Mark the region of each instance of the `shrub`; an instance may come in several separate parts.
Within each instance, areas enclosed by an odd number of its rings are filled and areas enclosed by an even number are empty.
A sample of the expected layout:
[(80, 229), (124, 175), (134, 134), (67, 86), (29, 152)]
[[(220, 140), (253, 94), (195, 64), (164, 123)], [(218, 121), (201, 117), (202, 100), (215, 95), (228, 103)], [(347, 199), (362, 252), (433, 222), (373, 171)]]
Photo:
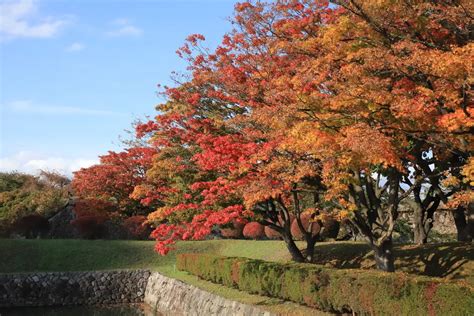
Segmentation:
[(178, 254), (177, 259), (177, 265), (178, 269), (187, 271), (203, 279), (249, 292), (292, 301), (325, 311), (339, 313), (352, 313), (366, 315), (470, 315), (474, 308), (474, 297), (472, 289), (464, 285), (433, 278), (414, 276), (403, 273), (387, 273), (378, 271), (346, 269), (342, 270), (327, 268), (310, 264), (302, 264), (290, 263), (285, 264), (244, 258), (233, 258), (204, 254)]
[(81, 238), (90, 239), (94, 239), (103, 238), (105, 235), (105, 227), (104, 223), (106, 222), (107, 218), (106, 216), (96, 215), (85, 215), (78, 218), (72, 221), (71, 220), (71, 225), (76, 228)]
[(326, 217), (322, 219), (322, 225), (324, 229), (321, 230), (320, 235), (321, 239), (325, 240), (326, 239), (336, 239), (338, 235), (340, 228), (340, 222), (335, 219), (331, 217)]
[(242, 238), (243, 236), (243, 229), (245, 225), (244, 223), (238, 222), (234, 220), (230, 226), (231, 227), (221, 227), (220, 232), (221, 232), (221, 236), (225, 238)]
[(393, 238), (394, 242), (401, 243), (412, 243), (413, 241), (413, 228), (412, 228), (409, 220), (403, 218), (399, 218), (395, 223)]
[(13, 233), (15, 233), (25, 237), (26, 238), (31, 238), (44, 237), (48, 233), (49, 227), (49, 223), (47, 219), (40, 215), (36, 214), (32, 214), (24, 217), (15, 222), (13, 226)]
[(128, 233), (130, 238), (135, 239), (148, 239), (149, 236), (151, 232), (151, 228), (149, 226), (146, 221), (146, 217), (144, 216), (132, 216), (126, 219), (125, 219), (123, 224)]
[(281, 239), (282, 237), (280, 233), (279, 233), (275, 230), (268, 226), (265, 226), (264, 229), (265, 236), (270, 239)]
[(261, 224), (257, 222), (248, 222), (243, 229), (243, 233), (244, 237), (251, 239), (261, 239), (265, 236), (264, 231), (264, 226)]
[[(296, 219), (295, 218), (292, 222), (291, 227), (291, 232), (295, 240), (302, 240), (304, 239), (304, 235), (303, 233), (300, 229)], [(302, 223), (305, 228), (308, 228), (310, 223), (311, 217), (311, 215), (307, 214), (303, 214), (302, 213), (301, 218)], [(312, 228), (312, 232), (313, 236), (314, 236), (318, 235), (321, 229), (319, 225), (315, 222), (314, 221)]]

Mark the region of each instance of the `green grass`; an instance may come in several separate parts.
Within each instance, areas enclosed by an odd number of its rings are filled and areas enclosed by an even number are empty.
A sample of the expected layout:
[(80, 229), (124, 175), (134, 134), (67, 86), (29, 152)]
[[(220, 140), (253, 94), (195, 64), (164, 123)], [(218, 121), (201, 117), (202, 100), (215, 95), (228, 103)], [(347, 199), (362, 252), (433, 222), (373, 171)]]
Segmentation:
[[(181, 271), (176, 271), (175, 262), (177, 253), (203, 252), (226, 256), (235, 256), (282, 262), (291, 260), (283, 242), (279, 241), (219, 240), (179, 242), (174, 250), (166, 256), (161, 256), (153, 251), (154, 241), (56, 240), (22, 240), (0, 239), (0, 273), (6, 273), (40, 271), (68, 271), (146, 268), (183, 281), (224, 297), (249, 304), (260, 305), (265, 309), (283, 314), (299, 315), (314, 314), (314, 310), (294, 304), (266, 297), (249, 294), (205, 281)], [(417, 247), (410, 245), (398, 246), (394, 249), (397, 256), (396, 268), (405, 272), (423, 275), (435, 276), (464, 281), (474, 286), (474, 248), (472, 244), (462, 243), (447, 243)], [(373, 268), (372, 254), (365, 243), (353, 242), (335, 242), (331, 243), (319, 243), (316, 248), (316, 263), (331, 267), (342, 268)]]
[(228, 256), (240, 256), (270, 260), (274, 259), (281, 260), (287, 260), (286, 253), (283, 243), (271, 241), (218, 240), (181, 242), (177, 244), (176, 250), (171, 252), (166, 256), (161, 256), (153, 251), (154, 242), (150, 241), (100, 240), (24, 240), (0, 239), (0, 272), (47, 271), (70, 271), (116, 269), (133, 269), (144, 268), (167, 273), (173, 273), (176, 253), (197, 252), (213, 253)]

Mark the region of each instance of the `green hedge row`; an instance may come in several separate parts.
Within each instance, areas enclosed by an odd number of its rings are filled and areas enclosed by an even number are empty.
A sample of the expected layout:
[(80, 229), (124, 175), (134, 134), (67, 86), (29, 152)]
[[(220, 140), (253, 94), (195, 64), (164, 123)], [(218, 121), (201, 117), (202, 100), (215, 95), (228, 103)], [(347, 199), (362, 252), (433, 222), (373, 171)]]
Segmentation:
[(237, 288), (244, 291), (287, 300), (317, 308), (326, 311), (343, 313), (352, 312), (363, 315), (474, 315), (474, 297), (472, 288), (453, 283), (426, 277), (411, 276), (404, 273), (386, 273), (378, 271), (339, 269), (327, 268), (315, 265), (291, 263), (285, 264), (243, 258), (225, 257), (203, 254), (181, 254), (177, 256), (177, 268), (186, 271), (203, 279), (228, 286)]

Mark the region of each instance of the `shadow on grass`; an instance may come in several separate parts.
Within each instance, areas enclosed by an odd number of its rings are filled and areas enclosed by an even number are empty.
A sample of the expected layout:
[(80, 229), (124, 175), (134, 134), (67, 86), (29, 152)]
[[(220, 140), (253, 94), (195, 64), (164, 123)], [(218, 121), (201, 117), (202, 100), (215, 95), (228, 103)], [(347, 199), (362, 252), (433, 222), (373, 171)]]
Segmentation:
[[(471, 243), (449, 242), (451, 243), (429, 244), (420, 246), (412, 245), (396, 245), (394, 248), (394, 253), (396, 260), (395, 264), (397, 269), (405, 272), (435, 277), (461, 278), (464, 276), (472, 275), (474, 267), (474, 247)], [(367, 269), (374, 268), (373, 253), (367, 244), (359, 243), (340, 242), (338, 243), (320, 243), (317, 247), (314, 263), (341, 269), (358, 268)]]
[(474, 247), (469, 243), (452, 243), (448, 243), (433, 245), (426, 245), (417, 247), (411, 246), (407, 246), (403, 247), (397, 251), (398, 261), (398, 266), (405, 271), (410, 273), (414, 273), (437, 277), (448, 277), (455, 278), (462, 267), (474, 260)]

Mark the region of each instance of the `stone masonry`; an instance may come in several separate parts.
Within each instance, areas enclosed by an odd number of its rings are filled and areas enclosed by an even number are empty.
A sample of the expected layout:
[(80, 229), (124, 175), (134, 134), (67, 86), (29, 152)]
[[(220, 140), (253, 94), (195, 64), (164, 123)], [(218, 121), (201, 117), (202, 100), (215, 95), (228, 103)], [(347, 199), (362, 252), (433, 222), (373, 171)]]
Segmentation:
[(0, 274), (0, 307), (29, 306), (87, 305), (106, 304), (133, 303), (143, 302), (145, 290), (150, 273), (148, 270), (125, 270), (119, 271), (75, 272), (43, 272), (23, 274)]
[(152, 273), (148, 281), (148, 285), (146, 289), (144, 302), (154, 311), (158, 311), (160, 315), (185, 316), (215, 315), (250, 316), (273, 316), (270, 312), (264, 311), (256, 307), (227, 299), (200, 289), (194, 286), (186, 284), (178, 280), (166, 277), (158, 273)]
[(127, 304), (132, 303), (145, 303), (147, 311), (146, 315), (168, 315), (172, 316), (189, 315), (200, 315), (211, 316), (215, 315), (250, 316), (274, 316), (269, 312), (263, 311), (257, 307), (230, 300), (208, 292), (174, 279), (166, 277), (156, 272), (151, 273), (147, 270), (119, 270), (117, 271), (74, 272), (40, 272), (34, 273), (0, 274), (0, 308), (31, 306), (91, 305)]

